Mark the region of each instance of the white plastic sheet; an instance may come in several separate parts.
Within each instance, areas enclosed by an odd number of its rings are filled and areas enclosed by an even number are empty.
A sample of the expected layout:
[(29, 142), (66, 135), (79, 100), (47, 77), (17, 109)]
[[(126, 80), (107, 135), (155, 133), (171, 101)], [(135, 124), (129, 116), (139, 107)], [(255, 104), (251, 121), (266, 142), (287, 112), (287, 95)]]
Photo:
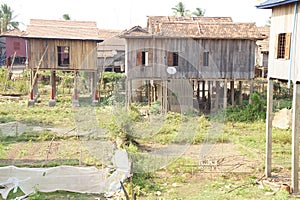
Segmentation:
[(109, 195), (115, 192), (120, 188), (120, 181), (123, 181), (130, 176), (130, 163), (126, 151), (122, 150), (116, 150), (114, 157), (112, 159), (113, 169), (114, 171), (109, 176), (111, 169), (107, 169), (100, 170), (95, 167), (85, 167), (63, 166), (48, 168), (20, 168), (13, 166), (0, 167), (0, 185), (1, 187), (0, 192), (3, 199), (6, 199), (9, 193), (12, 189), (16, 190), (18, 187), (27, 195), (36, 191), (45, 192), (53, 192), (59, 190), (61, 190), (82, 193), (98, 193), (96, 194), (105, 193)]

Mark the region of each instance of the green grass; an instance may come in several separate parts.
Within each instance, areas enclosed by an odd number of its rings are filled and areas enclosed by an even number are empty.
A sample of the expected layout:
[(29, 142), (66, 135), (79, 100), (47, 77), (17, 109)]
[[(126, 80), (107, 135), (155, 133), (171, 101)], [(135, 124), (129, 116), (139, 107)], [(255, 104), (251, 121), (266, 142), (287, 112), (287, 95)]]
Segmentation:
[[(264, 163), (265, 145), (265, 122), (262, 120), (242, 122), (227, 122), (219, 121), (203, 116), (182, 116), (176, 113), (169, 113), (165, 116), (154, 115), (150, 123), (147, 117), (143, 116), (135, 109), (128, 114), (125, 109), (114, 112), (113, 107), (95, 107), (96, 114), (100, 127), (106, 130), (110, 135), (109, 139), (113, 140), (117, 137), (130, 137), (131, 141), (122, 146), (132, 153), (138, 153), (145, 152), (141, 147), (148, 144), (153, 144), (163, 145), (173, 143), (179, 144), (228, 143), (238, 145), (241, 152), (251, 158), (261, 158), (261, 162)], [(149, 173), (135, 173), (133, 177), (133, 190), (139, 195), (139, 199), (154, 199), (158, 198), (171, 199), (206, 199), (286, 199), (290, 196), (282, 191), (273, 191), (267, 187), (260, 188), (255, 182), (259, 177), (255, 174), (251, 175), (232, 174), (223, 176), (219, 175), (204, 175), (196, 169), (198, 161), (185, 157), (180, 157), (162, 170)], [(16, 100), (0, 100), (0, 123), (16, 121), (30, 125), (46, 127), (62, 127), (66, 128), (75, 126), (73, 109), (71, 103), (71, 97), (60, 96), (55, 107), (48, 107), (48, 95), (47, 90), (39, 103), (32, 107), (27, 106), (27, 98)], [(34, 143), (51, 142), (52, 139), (66, 143), (58, 153), (59, 159), (50, 161), (42, 165), (46, 167), (56, 166), (61, 164), (78, 165), (78, 161), (81, 155), (82, 164), (100, 166), (98, 160), (88, 154), (87, 150), (81, 147), (79, 138), (66, 137), (58, 136), (51, 132), (47, 131), (38, 132), (34, 131), (28, 131), (18, 137), (0, 137), (0, 159), (7, 159), (9, 149), (18, 144), (27, 143), (16, 152), (18, 158), (22, 158), (29, 154), (28, 147)], [(280, 165), (290, 169), (291, 149), (291, 130), (282, 130), (273, 128), (273, 158), (276, 165)], [(102, 197), (98, 195), (80, 194), (64, 192), (56, 192), (52, 193), (36, 193), (28, 199), (67, 199), (67, 195), (72, 199), (93, 199)], [(146, 159), (138, 163), (140, 167), (145, 166), (150, 161)], [(41, 162), (33, 163), (28, 167), (41, 167)], [(275, 192), (273, 196), (266, 196), (265, 192)], [(136, 131), (142, 138), (132, 135)], [(131, 189), (127, 179), (126, 188)], [(278, 169), (274, 165), (274, 170)]]

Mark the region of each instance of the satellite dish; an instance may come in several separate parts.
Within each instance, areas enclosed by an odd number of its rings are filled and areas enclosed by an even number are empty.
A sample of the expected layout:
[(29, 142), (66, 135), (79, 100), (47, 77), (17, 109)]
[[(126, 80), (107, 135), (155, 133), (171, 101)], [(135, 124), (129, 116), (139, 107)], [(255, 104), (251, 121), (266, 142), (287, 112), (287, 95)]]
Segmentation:
[(116, 50), (112, 50), (112, 54), (115, 55), (117, 55), (117, 51)]
[(168, 67), (167, 69), (167, 73), (172, 75), (176, 73), (177, 71), (175, 67)]

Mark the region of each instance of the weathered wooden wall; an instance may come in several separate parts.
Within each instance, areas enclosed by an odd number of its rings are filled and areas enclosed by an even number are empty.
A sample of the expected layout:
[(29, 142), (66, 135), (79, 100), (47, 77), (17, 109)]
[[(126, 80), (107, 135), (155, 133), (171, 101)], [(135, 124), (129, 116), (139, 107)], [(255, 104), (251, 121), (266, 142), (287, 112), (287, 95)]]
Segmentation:
[[(41, 58), (44, 53), (47, 46), (48, 48), (43, 59), (40, 69), (47, 69), (64, 70), (68, 71), (69, 70), (93, 70), (93, 71), (97, 69), (97, 41), (73, 40), (56, 40), (50, 39), (52, 40), (38, 39), (29, 39), (29, 46), (28, 50), (29, 56), (29, 68), (34, 69), (32, 68), (37, 68)], [(58, 56), (57, 47), (60, 46), (69, 46), (70, 64), (67, 66), (58, 66)]]
[[(136, 39), (127, 39), (126, 47), (128, 52), (126, 56), (127, 71), (126, 71), (128, 79), (137, 79), (141, 78), (152, 79), (169, 79), (188, 78), (211, 79), (245, 79), (245, 80), (254, 78), (255, 52), (255, 41), (249, 40), (221, 40), (217, 39), (213, 40), (197, 40), (180, 38), (176, 39), (172, 38), (160, 38)], [(179, 57), (178, 62), (178, 66), (175, 66), (177, 73), (173, 75), (168, 74), (166, 70), (168, 66), (168, 51), (178, 52)], [(149, 66), (138, 66), (137, 62), (138, 56), (137, 57), (139, 51), (149, 51)], [(209, 52), (209, 66), (203, 66), (203, 52)]]
[[(294, 12), (295, 4), (291, 3), (283, 6), (278, 6), (273, 8), (272, 11), (271, 23), (270, 36), (269, 61), (268, 70), (268, 76), (272, 78), (282, 79), (283, 80), (287, 80), (289, 77), (290, 59), (293, 59), (293, 67), (291, 75), (291, 79), (299, 81), (300, 79), (300, 75), (298, 75), (300, 61), (299, 59), (300, 53), (297, 49), (300, 45), (300, 40), (296, 39), (296, 43), (293, 56), (287, 59), (282, 58), (278, 60), (275, 55), (277, 51), (275, 48), (276, 41), (276, 35), (283, 33), (293, 33), (294, 16)], [(300, 34), (299, 27), (300, 23), (299, 19), (300, 15), (300, 4), (298, 7), (297, 20), (297, 24), (298, 28), (296, 28), (296, 38), (300, 38)]]

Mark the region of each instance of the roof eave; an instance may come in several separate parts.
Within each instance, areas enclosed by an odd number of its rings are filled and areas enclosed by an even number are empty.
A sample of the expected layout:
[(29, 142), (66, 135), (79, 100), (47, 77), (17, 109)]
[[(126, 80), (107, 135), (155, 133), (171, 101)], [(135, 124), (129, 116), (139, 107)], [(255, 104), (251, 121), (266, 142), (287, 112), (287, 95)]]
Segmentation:
[(288, 0), (283, 2), (270, 3), (266, 4), (262, 3), (262, 4), (256, 6), (256, 8), (261, 9), (271, 9), (271, 8), (287, 4), (297, 2), (300, 0)]
[(100, 42), (104, 41), (103, 39), (93, 38), (67, 38), (51, 37), (47, 37), (31, 36), (21, 36), (22, 38), (31, 39), (41, 39), (56, 40), (76, 40), (89, 41), (93, 41)]
[(172, 36), (158, 35), (155, 35), (151, 36), (128, 36), (123, 38), (128, 39), (147, 39), (151, 38), (162, 39), (166, 39), (170, 38), (177, 39), (195, 39), (214, 40), (212, 39), (221, 40), (254, 40), (254, 41), (258, 40), (262, 40), (265, 38), (259, 37), (205, 37), (199, 36), (199, 37), (181, 36)]

